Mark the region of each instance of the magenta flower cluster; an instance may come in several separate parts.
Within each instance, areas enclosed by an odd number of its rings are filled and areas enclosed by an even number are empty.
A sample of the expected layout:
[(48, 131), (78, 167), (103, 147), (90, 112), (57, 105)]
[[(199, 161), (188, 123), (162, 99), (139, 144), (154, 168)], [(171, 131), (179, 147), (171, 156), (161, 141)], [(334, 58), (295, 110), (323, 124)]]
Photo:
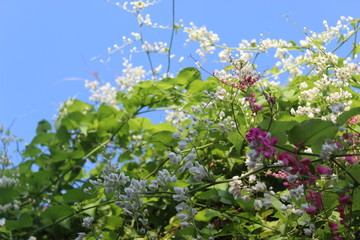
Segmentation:
[(271, 160), (274, 156), (276, 149), (274, 146), (278, 141), (277, 138), (272, 138), (270, 133), (266, 131), (263, 131), (259, 128), (251, 128), (249, 132), (249, 133), (246, 134), (246, 139), (250, 144), (250, 148), (256, 151), (257, 154), (261, 154), (266, 158)]

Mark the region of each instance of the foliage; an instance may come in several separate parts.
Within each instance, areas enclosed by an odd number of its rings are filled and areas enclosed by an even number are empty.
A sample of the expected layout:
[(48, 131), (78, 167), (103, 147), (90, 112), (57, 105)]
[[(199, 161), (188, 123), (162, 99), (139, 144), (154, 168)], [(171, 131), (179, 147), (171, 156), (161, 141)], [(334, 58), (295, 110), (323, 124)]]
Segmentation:
[[(125, 90), (116, 90), (115, 99), (101, 103), (89, 104), (74, 98), (65, 102), (53, 124), (45, 120), (39, 122), (35, 136), (21, 154), (25, 160), (13, 168), (5, 161), (7, 152), (5, 144), (2, 153), (0, 212), (5, 221), (0, 228), (1, 239), (92, 239), (343, 239), (358, 239), (360, 232), (360, 181), (358, 159), (360, 99), (358, 94), (359, 66), (350, 59), (344, 60), (333, 53), (356, 35), (359, 29), (359, 20), (348, 19), (353, 30), (344, 35), (335, 35), (338, 42), (333, 51), (328, 51), (326, 46), (335, 36), (308, 35), (305, 43), (271, 41), (272, 45), (264, 42), (256, 43), (237, 49), (239, 56), (232, 56), (230, 47), (224, 53), (229, 65), (205, 79), (198, 68), (190, 67), (183, 69), (174, 78), (166, 74), (164, 78), (136, 82)], [(256, 57), (271, 48), (275, 48), (282, 53), (283, 69), (276, 67), (262, 74), (257, 72), (251, 53), (256, 53)], [(162, 123), (153, 123), (146, 113), (169, 110), (167, 120)], [(288, 85), (279, 86), (270, 80), (280, 76), (286, 76), (291, 80)], [(292, 67), (286, 64), (293, 59), (289, 51), (300, 52)], [(201, 54), (218, 46), (210, 41)], [(356, 38), (352, 49), (354, 58), (358, 52)], [(184, 32), (199, 31), (193, 25)], [(90, 163), (96, 166), (89, 171), (84, 168)], [(211, 33), (207, 37), (218, 39)]]

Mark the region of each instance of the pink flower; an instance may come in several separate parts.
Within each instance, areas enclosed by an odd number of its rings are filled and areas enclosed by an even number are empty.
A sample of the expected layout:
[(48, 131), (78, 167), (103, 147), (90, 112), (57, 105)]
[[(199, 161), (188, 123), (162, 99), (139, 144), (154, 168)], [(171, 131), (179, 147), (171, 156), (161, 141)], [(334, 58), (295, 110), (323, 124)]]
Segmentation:
[(353, 164), (356, 163), (357, 159), (358, 161), (357, 157), (353, 156), (346, 156), (345, 159), (345, 161), (349, 163), (349, 164)]
[(345, 239), (339, 236), (337, 236), (332, 239), (334, 240), (343, 240)]
[(332, 169), (331, 167), (327, 167), (320, 165), (316, 167), (316, 172), (317, 170), (318, 174), (323, 175), (328, 175), (332, 174)]
[(311, 206), (306, 209), (306, 213), (310, 215), (315, 215), (316, 213), (316, 208), (313, 206)]
[(351, 118), (347, 121), (347, 123), (353, 125), (357, 123), (359, 121), (360, 117), (359, 115), (357, 116), (355, 116)]
[(330, 228), (332, 232), (338, 231), (339, 230), (339, 226), (335, 223), (333, 222), (329, 222), (328, 225)]
[(346, 204), (350, 202), (351, 197), (348, 195), (346, 195), (342, 194), (340, 198), (338, 200), (340, 204)]
[(300, 164), (301, 163), (304, 165), (310, 165), (311, 162), (310, 159), (306, 158), (304, 158), (300, 160)]

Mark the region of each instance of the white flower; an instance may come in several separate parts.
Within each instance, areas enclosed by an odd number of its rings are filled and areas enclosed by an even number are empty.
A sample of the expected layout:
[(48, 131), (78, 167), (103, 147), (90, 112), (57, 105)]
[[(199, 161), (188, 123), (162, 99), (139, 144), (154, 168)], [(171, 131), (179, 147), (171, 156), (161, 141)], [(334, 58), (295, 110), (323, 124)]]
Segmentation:
[(233, 194), (233, 195), (235, 199), (238, 199), (243, 196), (242, 195), (241, 190), (242, 190), (241, 185), (242, 187), (242, 182), (243, 181), (239, 180), (239, 176), (234, 176), (233, 179), (233, 181), (229, 182), (230, 187), (228, 191), (229, 191), (229, 193)]
[(251, 199), (250, 195), (245, 195), (241, 197), (244, 202), (247, 202), (251, 200)]
[(188, 220), (189, 218), (188, 214), (182, 213), (177, 213), (176, 215), (182, 223), (183, 222), (184, 222)]
[(180, 139), (181, 138), (181, 134), (179, 133), (173, 133), (172, 136), (174, 139)]
[(294, 209), (293, 208), (292, 213), (299, 216), (303, 215), (304, 211), (305, 210), (299, 209)]
[(86, 228), (91, 228), (91, 225), (94, 219), (92, 218), (94, 217), (87, 217), (83, 219), (82, 226)]
[(303, 231), (304, 229), (304, 234), (309, 236), (310, 235), (315, 232), (315, 228), (314, 224), (310, 224), (309, 227), (310, 228), (304, 228)]
[(187, 222), (181, 222), (180, 225), (181, 228), (185, 228), (189, 226), (189, 223)]
[(179, 141), (178, 144), (179, 148), (182, 150), (186, 149), (187, 147), (187, 142), (183, 141)]
[(261, 192), (266, 191), (266, 189), (267, 189), (265, 184), (261, 182), (257, 181), (256, 185), (254, 186), (253, 187), (254, 190), (257, 191), (263, 191)]
[(181, 212), (186, 210), (187, 208), (187, 206), (185, 202), (182, 202), (175, 207), (175, 208), (177, 212)]
[(194, 166), (190, 168), (189, 167), (189, 171), (194, 174), (195, 174), (194, 179), (199, 182), (203, 179), (207, 177), (208, 170), (205, 166), (201, 165), (200, 165), (198, 161), (195, 161), (195, 166)]
[(256, 200), (255, 199), (254, 204), (255, 209), (261, 209), (263, 206), (263, 202), (260, 200)]
[(176, 201), (181, 202), (187, 200), (188, 196), (187, 198), (186, 194), (188, 190), (187, 187), (183, 188), (179, 187), (174, 187), (174, 191), (177, 193), (174, 195), (173, 194), (173, 199)]
[(194, 153), (189, 153), (184, 159), (185, 161), (189, 161), (195, 159), (196, 159), (197, 155)]
[(297, 175), (289, 174), (286, 178), (288, 181), (293, 183), (294, 182), (295, 182), (298, 176)]
[(78, 237), (75, 238), (75, 240), (81, 240), (85, 238), (86, 234), (86, 233), (81, 232), (76, 234), (78, 234)]
[(320, 154), (320, 158), (324, 160), (329, 160), (332, 153), (336, 151), (338, 148), (338, 147), (335, 143), (331, 143), (325, 142), (322, 146), (321, 152)]
[(256, 181), (256, 175), (253, 175), (253, 174), (249, 176), (249, 182), (252, 183)]
[(296, 189), (291, 189), (290, 192), (290, 196), (295, 197), (296, 200), (300, 200), (302, 197), (303, 195), (304, 197), (304, 187), (303, 185), (299, 185)]

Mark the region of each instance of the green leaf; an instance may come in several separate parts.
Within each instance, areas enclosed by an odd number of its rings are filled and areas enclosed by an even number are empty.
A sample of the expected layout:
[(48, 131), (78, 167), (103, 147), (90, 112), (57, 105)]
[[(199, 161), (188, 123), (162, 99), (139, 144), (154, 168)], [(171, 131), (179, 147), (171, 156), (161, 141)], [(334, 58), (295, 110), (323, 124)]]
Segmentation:
[(24, 159), (25, 158), (30, 157), (34, 157), (42, 152), (41, 151), (39, 148), (38, 148), (32, 145), (28, 145), (28, 147), (27, 145), (23, 154)]
[(157, 151), (160, 151), (165, 150), (172, 146), (174, 146), (173, 147), (177, 145), (177, 141), (172, 137), (173, 132), (167, 131), (159, 131), (161, 132), (156, 132), (156, 133), (152, 135), (149, 141), (152, 145), (153, 144)]
[(339, 198), (338, 195), (332, 192), (324, 192), (322, 196), (323, 204), (324, 210), (325, 208), (325, 212), (327, 215), (327, 217), (330, 217), (332, 213), (333, 212), (328, 210), (333, 209), (338, 205), (338, 203), (337, 199)]
[(354, 43), (354, 47), (352, 51), (353, 57), (359, 53), (360, 51), (360, 44), (358, 44)]
[(360, 188), (358, 187), (357, 187), (354, 192), (352, 200), (352, 209), (353, 211), (360, 210)]
[(105, 219), (104, 224), (105, 222), (104, 228), (107, 229), (112, 230), (112, 231), (117, 229), (121, 227), (123, 224), (123, 218), (122, 218), (118, 216), (106, 216)]
[(10, 203), (14, 200), (19, 198), (19, 192), (13, 187), (1, 187), (0, 190), (0, 204), (3, 205)]
[(58, 205), (56, 206), (51, 206), (44, 211), (41, 215), (41, 222), (46, 225), (49, 224), (51, 224), (68, 216), (74, 213), (74, 211), (71, 207), (64, 205)]
[(31, 144), (37, 145), (38, 144), (45, 145), (49, 145), (52, 141), (54, 139), (55, 135), (54, 133), (37, 133), (39, 134), (35, 136), (32, 141)]
[(178, 85), (183, 85), (187, 86), (193, 81), (197, 79), (201, 79), (201, 75), (200, 71), (196, 68), (193, 67), (190, 67), (182, 69), (174, 80), (177, 86)]
[(185, 78), (189, 80), (190, 81), (192, 81), (196, 79), (201, 79), (201, 73), (197, 68), (193, 67), (189, 67), (181, 70), (177, 76), (178, 77)]
[(51, 130), (51, 125), (48, 121), (44, 120), (43, 120), (39, 122), (36, 130), (36, 134), (46, 133), (47, 131)]
[(360, 115), (360, 107), (357, 107), (343, 113), (339, 116), (337, 118), (336, 122), (340, 125), (342, 125), (346, 123), (346, 121), (347, 121), (352, 117), (357, 116), (355, 115)]
[(220, 212), (212, 209), (205, 209), (199, 212), (198, 212), (194, 219), (198, 221), (209, 222), (212, 218), (216, 217), (220, 217), (222, 216)]
[(72, 189), (67, 191), (63, 196), (64, 201), (68, 203), (79, 202), (80, 202), (91, 199), (96, 197), (96, 194), (92, 194), (86, 193), (84, 191), (84, 187), (80, 187), (82, 188), (78, 188)]
[(93, 110), (93, 106), (89, 104), (76, 99), (72, 99), (68, 101), (64, 104), (68, 103), (70, 103), (66, 105), (66, 111), (67, 113), (78, 112), (84, 112), (84, 111), (88, 112), (92, 110)]
[(237, 152), (240, 152), (242, 147), (244, 139), (243, 141), (243, 138), (238, 134), (240, 133), (234, 132), (229, 132), (228, 135), (228, 137), (230, 141), (234, 146)]
[(196, 195), (197, 198), (207, 200), (217, 201), (219, 198), (218, 193), (216, 189), (211, 189), (209, 190), (208, 190), (204, 192), (202, 192)]
[(8, 230), (14, 230), (29, 227), (33, 226), (32, 225), (33, 220), (32, 217), (27, 213), (23, 213), (18, 220), (6, 220), (6, 221), (5, 225)]
[(151, 120), (147, 118), (133, 118), (135, 119), (130, 119), (128, 122), (129, 126), (129, 130), (136, 132), (140, 132), (145, 129), (149, 128), (152, 124)]
[(292, 128), (289, 133), (289, 141), (294, 144), (304, 144), (310, 146), (317, 145), (321, 145), (328, 139), (333, 139), (339, 129), (330, 121), (325, 121), (318, 119), (311, 119), (302, 122), (298, 125)]
[[(271, 136), (278, 139), (278, 144), (285, 144), (287, 141), (287, 132), (295, 126), (299, 124), (298, 122), (293, 120), (291, 121), (277, 121), (273, 120), (272, 122), (271, 120), (271, 125), (269, 131), (270, 133), (271, 131)], [(267, 119), (260, 123), (260, 127), (263, 129), (267, 129), (268, 128), (270, 123), (270, 119)]]
[[(358, 164), (353, 164), (355, 165), (351, 165), (346, 168), (346, 171), (352, 175), (350, 176), (353, 176), (359, 183), (360, 181), (360, 165)], [(349, 175), (345, 173), (348, 180), (348, 181), (352, 182), (354, 181)]]

